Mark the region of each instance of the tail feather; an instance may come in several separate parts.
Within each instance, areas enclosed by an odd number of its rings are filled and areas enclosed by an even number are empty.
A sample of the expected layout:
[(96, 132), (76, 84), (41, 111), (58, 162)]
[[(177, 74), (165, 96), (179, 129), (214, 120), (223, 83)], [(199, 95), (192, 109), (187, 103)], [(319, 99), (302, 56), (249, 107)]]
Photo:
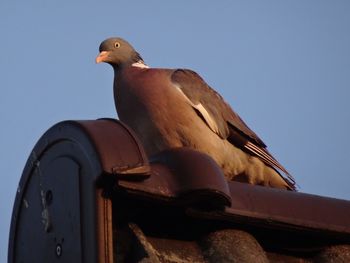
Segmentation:
[(279, 173), (284, 180), (287, 184), (289, 186), (290, 190), (296, 190), (296, 185), (295, 180), (283, 166), (265, 149), (257, 146), (251, 142), (249, 140), (244, 146), (244, 148), (254, 155), (261, 159), (264, 163), (270, 166), (276, 170), (277, 172), (279, 171), (283, 172), (286, 176), (286, 177), (280, 174), (282, 173)]

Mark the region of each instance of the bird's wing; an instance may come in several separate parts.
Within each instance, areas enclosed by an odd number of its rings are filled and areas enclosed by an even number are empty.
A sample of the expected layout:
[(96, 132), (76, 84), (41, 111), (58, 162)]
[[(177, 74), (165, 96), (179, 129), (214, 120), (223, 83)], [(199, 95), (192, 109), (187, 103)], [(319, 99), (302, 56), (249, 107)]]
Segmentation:
[(265, 143), (258, 137), (232, 109), (217, 92), (210, 87), (196, 72), (185, 69), (177, 69), (172, 73), (171, 78), (174, 85), (182, 94), (187, 102), (194, 108), (199, 116), (204, 120), (211, 130), (223, 139), (227, 139), (231, 143), (245, 151), (260, 158), (262, 161), (276, 170), (279, 170), (286, 174), (288, 179), (283, 177), (290, 186), (294, 188), (295, 182), (293, 178), (279, 162), (267, 151)]

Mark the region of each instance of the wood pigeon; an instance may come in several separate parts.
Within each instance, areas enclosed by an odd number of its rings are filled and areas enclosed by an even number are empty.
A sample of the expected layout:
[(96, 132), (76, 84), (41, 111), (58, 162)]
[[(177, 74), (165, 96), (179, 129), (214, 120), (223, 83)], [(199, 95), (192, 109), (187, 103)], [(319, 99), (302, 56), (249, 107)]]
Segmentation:
[(152, 68), (148, 67), (138, 52), (126, 41), (121, 38), (110, 38), (103, 41), (99, 48), (100, 53), (96, 59), (96, 63), (105, 62), (111, 65), (114, 70), (114, 97), (119, 118), (134, 130), (143, 144), (147, 154), (151, 156), (169, 148), (182, 147), (190, 147), (211, 156), (222, 169), (227, 179), (284, 189), (295, 190), (295, 182), (293, 178), (279, 162), (268, 152), (264, 143), (244, 122), (231, 108), (217, 92), (210, 87), (196, 72), (186, 69), (174, 69)]

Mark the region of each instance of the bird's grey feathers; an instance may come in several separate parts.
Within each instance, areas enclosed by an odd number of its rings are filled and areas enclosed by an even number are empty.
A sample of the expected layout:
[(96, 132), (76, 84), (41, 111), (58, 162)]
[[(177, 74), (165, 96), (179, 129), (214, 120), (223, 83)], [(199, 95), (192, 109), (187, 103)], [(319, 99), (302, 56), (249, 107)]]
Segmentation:
[(242, 148), (249, 153), (258, 157), (265, 163), (275, 169), (279, 170), (285, 174), (287, 178), (284, 178), (288, 184), (292, 187), (295, 183), (293, 178), (287, 171), (266, 149), (266, 145), (247, 125), (232, 109), (217, 92), (210, 87), (197, 73), (191, 70), (183, 69), (179, 69), (174, 71), (171, 78), (176, 88), (180, 89), (188, 101), (194, 109), (207, 124), (212, 131), (218, 134), (223, 139), (227, 139), (236, 146)]
[[(120, 119), (133, 128), (141, 139), (147, 152), (151, 155), (163, 150), (175, 147), (191, 147), (208, 154), (221, 166), (227, 178), (235, 180), (243, 179), (247, 182), (292, 190), (296, 189), (294, 180), (282, 165), (267, 151), (265, 143), (260, 139), (232, 109), (217, 92), (212, 89), (198, 74), (193, 71), (184, 69), (162, 69), (148, 68), (140, 56), (128, 42), (120, 38), (111, 38), (104, 41), (100, 46), (100, 53), (95, 62), (107, 62), (114, 68), (115, 76), (114, 87), (116, 106)], [(287, 177), (282, 176), (282, 172)]]

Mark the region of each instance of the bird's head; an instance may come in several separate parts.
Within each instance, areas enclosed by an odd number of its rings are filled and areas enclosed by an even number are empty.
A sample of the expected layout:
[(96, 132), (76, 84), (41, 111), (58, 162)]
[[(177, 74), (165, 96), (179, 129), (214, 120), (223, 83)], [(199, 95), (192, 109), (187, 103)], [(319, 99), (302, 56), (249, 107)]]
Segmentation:
[(99, 48), (100, 54), (96, 58), (96, 63), (105, 62), (109, 64), (114, 68), (120, 68), (126, 66), (132, 65), (133, 63), (142, 62), (143, 64), (143, 60), (141, 57), (129, 43), (121, 38), (109, 38), (105, 40), (101, 43)]

